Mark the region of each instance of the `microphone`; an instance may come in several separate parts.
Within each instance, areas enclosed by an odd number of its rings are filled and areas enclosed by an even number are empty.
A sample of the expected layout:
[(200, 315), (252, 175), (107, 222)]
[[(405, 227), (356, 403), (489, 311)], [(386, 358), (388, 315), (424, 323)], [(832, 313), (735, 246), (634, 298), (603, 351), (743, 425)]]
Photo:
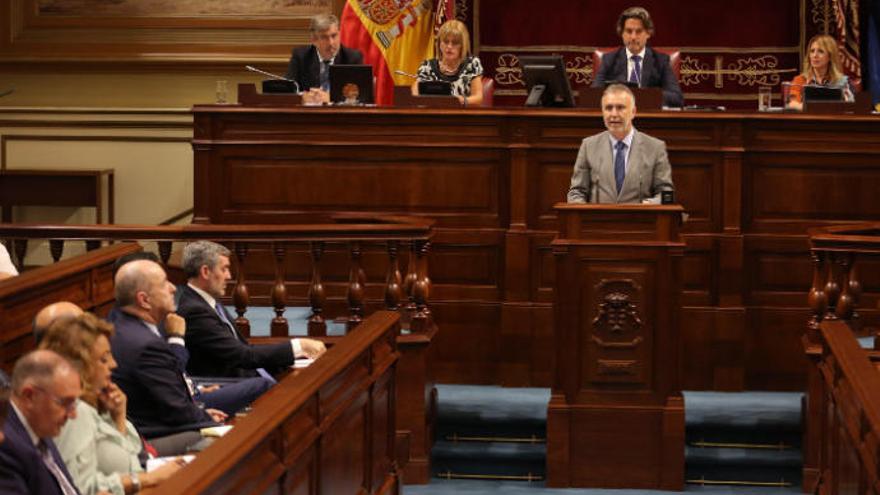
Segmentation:
[(598, 177), (596, 177), (591, 179), (590, 184), (590, 189), (588, 194), (587, 203), (594, 203), (599, 204), (598, 192), (599, 194), (598, 187)]
[(0, 97), (4, 97), (8, 95), (13, 93), (15, 89), (14, 88), (10, 88), (6, 90), (0, 90)]
[(404, 71), (402, 70), (394, 70), (395, 74), (396, 74), (408, 77), (414, 79), (418, 79), (418, 76)]
[(301, 89), (296, 81), (279, 75), (262, 70), (249, 65), (244, 66), (247, 70), (267, 76), (273, 79), (286, 81), (291, 82), (295, 85), (297, 93), (301, 93)]

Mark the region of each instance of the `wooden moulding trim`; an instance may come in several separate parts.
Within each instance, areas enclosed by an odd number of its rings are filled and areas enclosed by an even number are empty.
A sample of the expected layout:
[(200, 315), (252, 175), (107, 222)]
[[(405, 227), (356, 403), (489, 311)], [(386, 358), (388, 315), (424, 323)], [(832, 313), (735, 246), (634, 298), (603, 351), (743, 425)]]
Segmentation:
[(831, 251), (873, 252), (880, 253), (880, 222), (864, 222), (851, 224), (812, 228), (808, 230), (812, 250)]
[[(359, 222), (372, 223), (327, 223), (284, 225), (237, 225), (201, 224), (160, 226), (136, 225), (52, 225), (30, 224), (0, 224), (0, 238), (23, 239), (51, 239), (80, 240), (99, 239), (122, 240), (186, 241), (204, 239), (220, 241), (315, 241), (319, 240), (333, 241), (408, 240), (429, 240), (434, 221), (413, 218), (372, 216), (360, 218)], [(349, 216), (344, 221), (352, 221)]]
[(115, 260), (124, 255), (142, 250), (141, 246), (135, 243), (125, 243), (107, 246), (82, 256), (78, 256), (49, 265), (26, 271), (20, 275), (6, 280), (0, 283), (0, 301), (12, 295), (20, 295), (27, 291), (42, 290), (53, 281), (66, 278), (75, 274), (88, 271), (101, 264), (112, 264)]
[[(288, 376), (260, 398), (251, 413), (237, 424), (233, 430), (199, 455), (191, 464), (155, 489), (157, 493), (202, 493), (232, 469), (275, 432), (280, 432), (283, 425), (302, 407), (307, 407), (318, 395), (321, 388), (343, 373), (367, 353), (371, 353), (374, 344), (396, 328), (399, 318), (395, 312), (379, 311), (364, 320), (358, 328), (329, 349), (322, 358), (298, 374)], [(368, 380), (374, 381), (395, 363), (399, 356), (395, 351), (388, 359), (381, 363), (373, 363), (374, 368)], [(319, 411), (318, 421), (322, 415), (330, 411)]]

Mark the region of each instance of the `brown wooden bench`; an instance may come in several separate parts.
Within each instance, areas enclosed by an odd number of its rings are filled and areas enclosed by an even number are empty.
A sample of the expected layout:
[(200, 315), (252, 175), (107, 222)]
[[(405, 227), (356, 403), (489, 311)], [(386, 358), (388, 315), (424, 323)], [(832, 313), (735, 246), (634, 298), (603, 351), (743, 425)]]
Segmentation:
[(32, 332), (33, 318), (41, 308), (51, 303), (64, 300), (77, 304), (84, 309), (100, 315), (106, 314), (114, 302), (112, 271), (115, 260), (121, 256), (142, 250), (140, 245), (132, 243), (121, 243), (102, 248), (49, 265), (26, 271), (15, 277), (0, 281), (0, 365), (8, 372), (16, 360), (34, 347)]

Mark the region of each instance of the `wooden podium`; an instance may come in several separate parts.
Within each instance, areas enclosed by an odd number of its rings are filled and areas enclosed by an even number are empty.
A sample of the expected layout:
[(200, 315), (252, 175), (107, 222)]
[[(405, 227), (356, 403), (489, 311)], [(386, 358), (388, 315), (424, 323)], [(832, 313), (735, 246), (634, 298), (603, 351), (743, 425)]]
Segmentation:
[(608, 205), (556, 204), (561, 232), (551, 245), (556, 262), (555, 339), (556, 367), (547, 421), (547, 485), (553, 487), (592, 487), (682, 490), (684, 482), (684, 407), (681, 392), (681, 342), (679, 332), (681, 281), (681, 262), (685, 245), (678, 235), (683, 211), (680, 205)]

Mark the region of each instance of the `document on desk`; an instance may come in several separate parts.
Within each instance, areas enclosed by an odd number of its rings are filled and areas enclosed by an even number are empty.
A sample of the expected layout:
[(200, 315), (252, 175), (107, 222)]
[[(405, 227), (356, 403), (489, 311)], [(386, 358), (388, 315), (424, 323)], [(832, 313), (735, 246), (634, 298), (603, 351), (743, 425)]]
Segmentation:
[(298, 369), (305, 368), (311, 365), (315, 360), (310, 358), (302, 358), (298, 359), (295, 359), (295, 361), (292, 367), (295, 369)]
[(213, 437), (218, 438), (223, 436), (230, 431), (234, 427), (231, 425), (223, 425), (221, 426), (208, 427), (200, 429), (200, 434), (204, 437)]
[(169, 462), (178, 462), (187, 464), (196, 458), (194, 455), (185, 455), (183, 456), (173, 456), (153, 458), (147, 459), (146, 470), (148, 472), (154, 471), (163, 465)]

